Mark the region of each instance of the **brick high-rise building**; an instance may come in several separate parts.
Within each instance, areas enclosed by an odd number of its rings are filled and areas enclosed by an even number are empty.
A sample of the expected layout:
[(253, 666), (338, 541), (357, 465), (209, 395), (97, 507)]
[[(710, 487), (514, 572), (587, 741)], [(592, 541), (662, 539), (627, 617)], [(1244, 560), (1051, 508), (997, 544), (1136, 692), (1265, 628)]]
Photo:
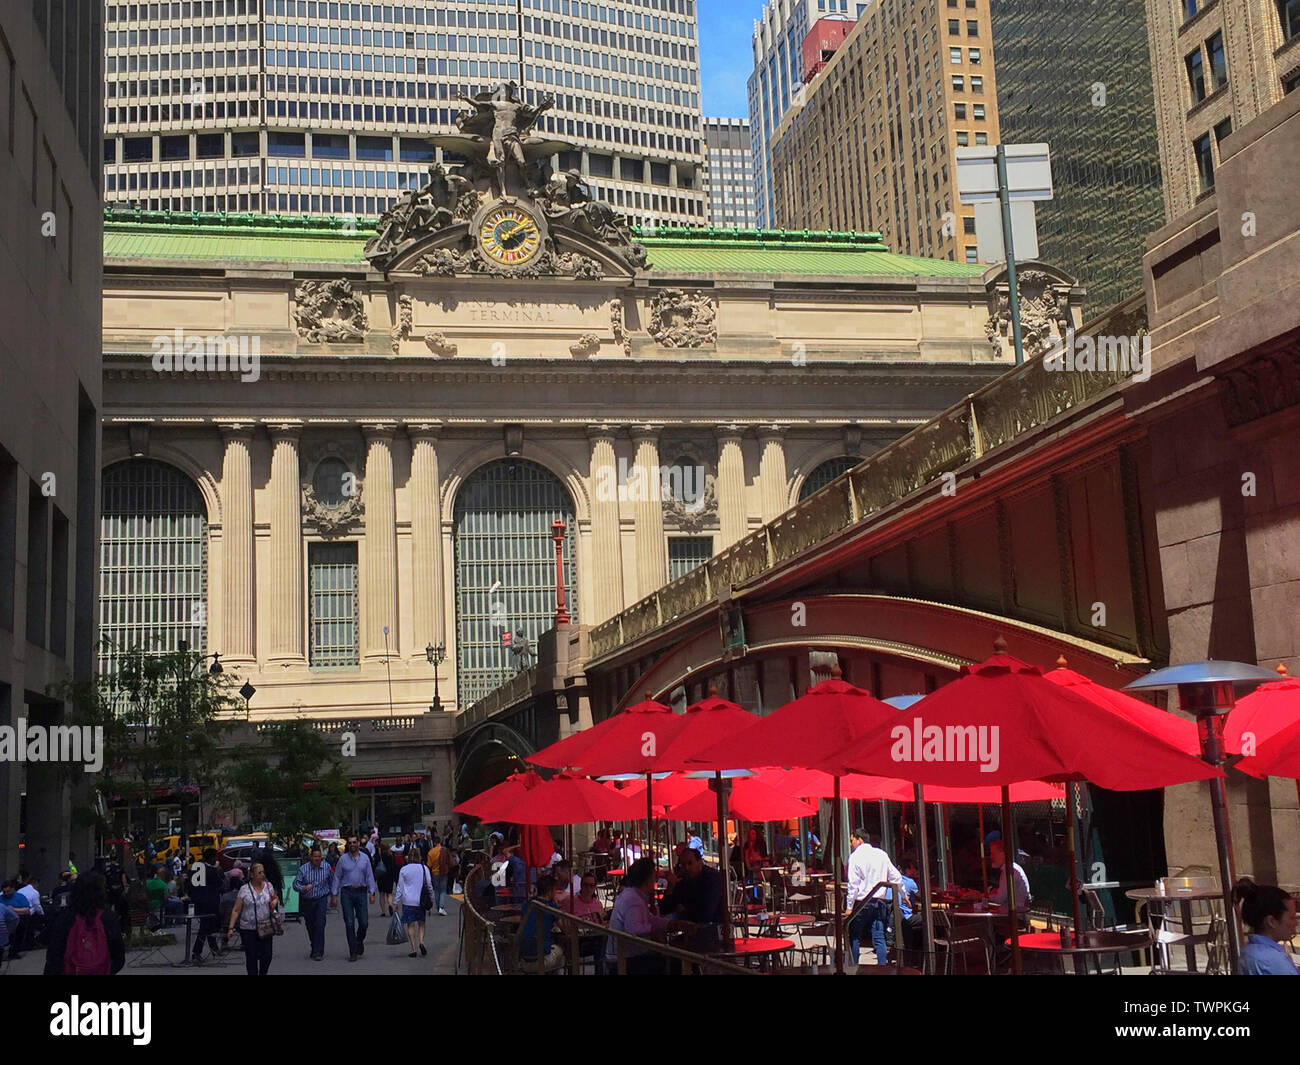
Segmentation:
[(1164, 177), (1164, 207), (1167, 221), (1180, 216), (1214, 189), (1216, 165), (1222, 160), (1222, 141), (1300, 86), (1300, 0), (1147, 0), (1146, 12), (1161, 164)]
[(963, 0), (961, 9), (901, 0), (881, 0), (868, 6), (855, 27), (777, 128), (771, 142), (773, 223), (784, 228), (878, 231), (893, 249), (905, 253), (975, 263), (974, 209), (958, 204), (953, 158), (956, 147), (998, 143), (998, 112), (988, 0)]
[(506, 79), (518, 80), (527, 103), (548, 92), (557, 103), (538, 125), (538, 133), (590, 147), (560, 154), (557, 165), (582, 169), (599, 197), (640, 222), (701, 225), (706, 216), (695, 0), (608, 0), (591, 4), (557, 0), (414, 0), (398, 5), (308, 0), (175, 0), (159, 3), (106, 4), (105, 198), (150, 209), (239, 211), (374, 216), (407, 188), (423, 184), (426, 167), (442, 152), (424, 141), (428, 134), (452, 131), (460, 94), (474, 94)]

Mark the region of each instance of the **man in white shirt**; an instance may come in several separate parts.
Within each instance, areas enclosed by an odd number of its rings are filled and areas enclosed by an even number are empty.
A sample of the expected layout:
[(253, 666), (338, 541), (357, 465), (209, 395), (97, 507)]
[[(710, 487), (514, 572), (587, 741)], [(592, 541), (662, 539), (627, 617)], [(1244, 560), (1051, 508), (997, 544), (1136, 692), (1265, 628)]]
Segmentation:
[(875, 887), (884, 881), (902, 888), (902, 876), (885, 852), (869, 844), (864, 828), (855, 828), (851, 834), (852, 851), (848, 864), (846, 911), (850, 913), (860, 901), (861, 906), (849, 923), (849, 931), (851, 954), (854, 964), (858, 964), (860, 940), (869, 928), (878, 964), (883, 966), (887, 961), (887, 948), (885, 932), (888, 920), (887, 889)]
[[(989, 848), (990, 862), (993, 868), (999, 871), (999, 879), (997, 887), (990, 892), (989, 901), (997, 904), (1006, 905), (1008, 900), (1005, 845), (1000, 839), (991, 843)], [(1017, 863), (1012, 863), (1013, 875), (1015, 879), (1016, 907), (1018, 913), (1025, 914), (1032, 899), (1028, 880), (1023, 868)]]

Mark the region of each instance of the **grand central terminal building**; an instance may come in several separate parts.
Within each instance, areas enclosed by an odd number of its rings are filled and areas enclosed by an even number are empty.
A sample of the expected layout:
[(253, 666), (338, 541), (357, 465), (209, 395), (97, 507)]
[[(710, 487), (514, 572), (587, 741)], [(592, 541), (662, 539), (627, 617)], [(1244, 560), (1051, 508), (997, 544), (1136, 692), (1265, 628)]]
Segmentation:
[[(433, 139), (458, 167), (430, 166), (428, 185), (405, 195), (375, 226), (308, 218), (112, 213), (105, 218), (104, 403), (100, 625), (105, 670), (116, 650), (147, 643), (201, 647), (254, 686), (249, 721), (306, 717), (327, 731), (359, 727), (358, 815), (418, 807), (426, 823), (451, 810), (454, 719), (529, 664), (556, 616), (558, 543), (568, 612), (575, 632), (600, 624), (726, 549), (874, 452), (986, 384), (1013, 366), (1004, 271), (892, 254), (874, 234), (670, 229), (635, 234), (572, 173), (555, 175), (548, 164), (559, 142), (497, 136), (502, 113), (525, 135), (533, 120), (504, 86), (461, 120), (461, 135)], [(1081, 289), (1045, 264), (1023, 264), (1020, 289), (1029, 342), (1044, 343), (1081, 322)]]

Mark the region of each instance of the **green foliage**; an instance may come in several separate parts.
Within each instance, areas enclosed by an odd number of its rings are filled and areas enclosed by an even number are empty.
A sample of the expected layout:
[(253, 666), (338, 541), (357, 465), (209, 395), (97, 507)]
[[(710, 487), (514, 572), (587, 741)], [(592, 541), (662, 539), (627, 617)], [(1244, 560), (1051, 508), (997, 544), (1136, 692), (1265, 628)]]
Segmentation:
[(229, 773), (232, 789), (248, 810), (249, 820), (254, 823), (269, 822), (275, 825), (274, 835), (279, 842), (289, 841), (320, 827), (336, 825), (347, 813), (350, 803), (347, 774), (337, 759), (337, 750), (307, 722), (287, 721), (263, 727), (258, 747), (242, 749), (239, 762)]

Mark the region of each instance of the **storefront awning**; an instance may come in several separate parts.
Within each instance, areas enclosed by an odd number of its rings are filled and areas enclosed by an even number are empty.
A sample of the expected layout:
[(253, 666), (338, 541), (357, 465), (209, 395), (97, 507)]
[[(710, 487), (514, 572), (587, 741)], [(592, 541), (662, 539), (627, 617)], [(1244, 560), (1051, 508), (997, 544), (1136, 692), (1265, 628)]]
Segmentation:
[(421, 775), (400, 776), (357, 779), (350, 782), (349, 787), (353, 789), (371, 787), (402, 785), (419, 785), (422, 779)]

